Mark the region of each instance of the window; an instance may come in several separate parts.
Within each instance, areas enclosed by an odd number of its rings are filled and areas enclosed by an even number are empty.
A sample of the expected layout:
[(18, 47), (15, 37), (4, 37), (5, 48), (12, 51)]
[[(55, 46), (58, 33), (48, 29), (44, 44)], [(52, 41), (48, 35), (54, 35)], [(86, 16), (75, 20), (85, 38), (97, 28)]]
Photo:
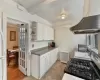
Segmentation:
[(92, 47), (90, 48), (94, 48), (98, 49), (98, 34), (88, 34), (87, 37), (87, 45), (90, 46)]
[(91, 45), (91, 36), (89, 34), (88, 39), (89, 45)]
[(98, 34), (96, 34), (95, 37), (95, 48), (98, 49)]

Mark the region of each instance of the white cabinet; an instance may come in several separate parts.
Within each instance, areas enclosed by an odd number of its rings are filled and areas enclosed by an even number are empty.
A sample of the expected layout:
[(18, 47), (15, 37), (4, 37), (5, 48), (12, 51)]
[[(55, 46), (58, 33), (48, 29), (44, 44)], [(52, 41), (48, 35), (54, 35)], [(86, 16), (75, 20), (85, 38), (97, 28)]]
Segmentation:
[(40, 77), (43, 76), (46, 71), (46, 65), (47, 67), (46, 61), (46, 57), (47, 56), (44, 55), (40, 56)]
[(44, 25), (44, 40), (50, 40), (48, 39), (49, 35), (48, 37), (48, 31), (49, 31), (48, 27)]
[(51, 51), (44, 54), (45, 55), (40, 56), (40, 78), (49, 70), (56, 61), (57, 60), (58, 48), (57, 48), (53, 50), (51, 50)]
[(44, 32), (43, 28), (43, 24), (37, 23), (37, 40), (44, 40), (43, 36), (44, 36), (43, 32)]
[(49, 52), (45, 55), (46, 57), (46, 71), (48, 71), (51, 66), (50, 65), (50, 61), (51, 59), (50, 54), (53, 52)]
[(32, 64), (31, 68), (32, 72), (32, 76), (38, 79), (39, 79), (51, 68), (56, 61), (57, 60), (58, 48), (56, 48), (42, 55), (38, 56), (39, 55), (34, 55), (33, 53), (32, 58), (31, 64)]
[(34, 41), (45, 40), (43, 39), (44, 33), (43, 35), (44, 29), (43, 28), (43, 24), (35, 22), (32, 22), (31, 31), (31, 38), (32, 36), (31, 40)]
[(44, 40), (54, 40), (54, 29), (52, 27), (48, 26), (44, 26)]
[(31, 26), (32, 31), (31, 34), (33, 42), (34, 41), (47, 40), (54, 40), (54, 29), (51, 27), (47, 25), (35, 22), (32, 22), (32, 28)]
[(52, 56), (50, 56), (51, 58), (51, 62), (49, 63), (53, 64), (55, 64), (53, 63), (57, 60), (58, 52), (58, 48), (57, 48), (53, 50), (52, 49), (52, 54), (49, 54)]
[(49, 28), (49, 32), (48, 30), (49, 34), (49, 40), (54, 40), (54, 29), (50, 27)]

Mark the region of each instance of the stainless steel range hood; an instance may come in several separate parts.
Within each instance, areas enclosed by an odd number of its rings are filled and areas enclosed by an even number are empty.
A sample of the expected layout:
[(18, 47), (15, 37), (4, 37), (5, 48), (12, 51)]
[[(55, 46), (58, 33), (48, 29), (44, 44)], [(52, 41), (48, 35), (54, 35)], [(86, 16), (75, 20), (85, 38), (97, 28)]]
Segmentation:
[(92, 33), (96, 33), (100, 32), (100, 15), (94, 15), (96, 16), (91, 16), (83, 18), (78, 24), (70, 28), (70, 30), (74, 32), (76, 34), (81, 34)]

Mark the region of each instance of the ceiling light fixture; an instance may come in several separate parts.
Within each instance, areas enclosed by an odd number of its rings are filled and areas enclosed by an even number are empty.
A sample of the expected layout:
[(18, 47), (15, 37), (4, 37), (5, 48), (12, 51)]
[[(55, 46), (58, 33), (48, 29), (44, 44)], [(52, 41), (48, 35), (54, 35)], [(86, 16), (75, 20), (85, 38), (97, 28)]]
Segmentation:
[(63, 8), (61, 12), (60, 17), (61, 19), (65, 19), (67, 16), (68, 15), (64, 8)]
[(61, 19), (65, 19), (66, 17), (66, 15), (63, 15), (62, 14)]

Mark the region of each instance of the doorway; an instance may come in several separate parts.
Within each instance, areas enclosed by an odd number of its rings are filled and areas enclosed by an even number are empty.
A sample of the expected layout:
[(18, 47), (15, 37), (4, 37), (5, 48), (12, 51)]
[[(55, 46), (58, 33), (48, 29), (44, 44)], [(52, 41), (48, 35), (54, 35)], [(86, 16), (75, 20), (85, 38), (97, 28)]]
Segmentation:
[(22, 79), (26, 77), (27, 69), (27, 61), (26, 63), (27, 59), (27, 54), (26, 56), (27, 52), (27, 45), (26, 47), (27, 43), (27, 26), (29, 26), (25, 23), (15, 20), (8, 18), (7, 21), (8, 22), (7, 25), (7, 80), (24, 80)]

